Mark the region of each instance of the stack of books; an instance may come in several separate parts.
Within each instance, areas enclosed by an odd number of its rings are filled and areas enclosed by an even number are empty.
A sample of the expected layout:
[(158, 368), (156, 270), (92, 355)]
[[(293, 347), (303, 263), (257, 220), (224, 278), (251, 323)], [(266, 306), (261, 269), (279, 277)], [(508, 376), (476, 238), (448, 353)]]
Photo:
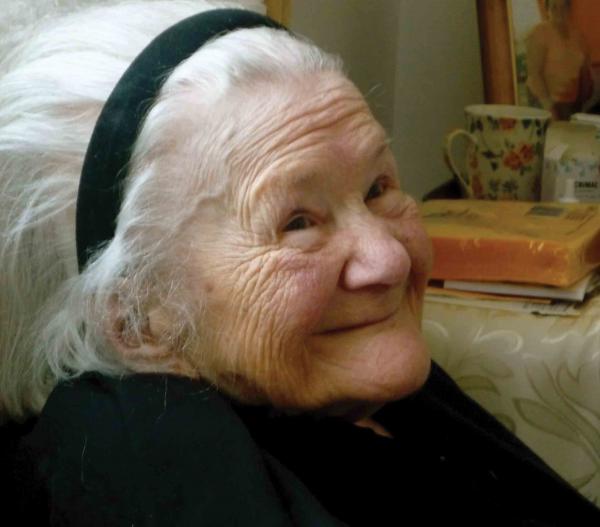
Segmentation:
[(585, 301), (600, 285), (595, 271), (600, 264), (600, 204), (567, 203), (536, 203), (511, 201), (451, 200), (431, 200), (422, 204), (422, 214), (426, 229), (432, 241), (434, 252), (433, 280), (428, 290), (430, 296), (448, 299), (474, 299), (480, 302), (504, 302), (507, 308), (509, 302), (520, 306), (520, 310), (570, 314), (577, 313), (577, 305)]

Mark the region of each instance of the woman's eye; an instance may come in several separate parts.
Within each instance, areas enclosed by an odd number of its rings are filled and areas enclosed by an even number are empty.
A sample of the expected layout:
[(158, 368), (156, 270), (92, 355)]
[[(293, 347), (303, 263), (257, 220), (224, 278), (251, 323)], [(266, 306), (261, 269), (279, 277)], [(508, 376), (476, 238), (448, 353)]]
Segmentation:
[(285, 232), (301, 230), (309, 228), (313, 226), (314, 222), (309, 219), (306, 215), (300, 215), (295, 217), (285, 226), (284, 231)]
[(387, 188), (385, 181), (382, 179), (378, 179), (372, 184), (367, 193), (365, 197), (365, 202), (379, 197), (384, 194)]

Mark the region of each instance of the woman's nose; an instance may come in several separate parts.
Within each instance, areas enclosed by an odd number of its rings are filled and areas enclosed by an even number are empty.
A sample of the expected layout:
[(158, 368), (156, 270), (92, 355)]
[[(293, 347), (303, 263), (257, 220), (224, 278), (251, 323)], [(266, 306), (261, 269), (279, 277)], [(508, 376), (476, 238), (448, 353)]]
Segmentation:
[(389, 230), (382, 226), (364, 225), (353, 230), (352, 244), (348, 258), (342, 271), (341, 282), (342, 287), (349, 290), (353, 290), (376, 285), (392, 286), (407, 280), (411, 269), (411, 259), (405, 247)]

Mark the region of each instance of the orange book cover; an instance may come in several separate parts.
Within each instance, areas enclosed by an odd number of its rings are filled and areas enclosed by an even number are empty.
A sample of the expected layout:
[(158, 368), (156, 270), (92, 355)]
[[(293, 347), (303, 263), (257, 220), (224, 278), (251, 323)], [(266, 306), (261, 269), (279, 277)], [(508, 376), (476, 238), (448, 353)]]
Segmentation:
[(432, 241), (434, 253), (433, 279), (442, 279), (515, 282), (550, 285), (564, 287), (572, 284), (600, 265), (600, 204), (583, 203), (567, 204), (549, 202), (539, 203), (512, 201), (457, 200), (431, 200), (422, 204), (421, 208), (426, 229)]

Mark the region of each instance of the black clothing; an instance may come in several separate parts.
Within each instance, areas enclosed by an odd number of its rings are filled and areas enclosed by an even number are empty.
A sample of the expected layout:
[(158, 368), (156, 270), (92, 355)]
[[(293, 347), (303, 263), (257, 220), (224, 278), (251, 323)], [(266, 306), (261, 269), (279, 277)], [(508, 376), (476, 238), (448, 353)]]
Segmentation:
[(565, 483), (517, 439), (457, 388), (444, 372), (434, 364), (429, 380), (417, 395), (386, 405), (373, 417), (394, 434), (393, 440), (338, 419), (281, 415), (269, 409), (239, 406), (199, 381), (164, 375), (137, 375), (118, 379), (89, 374), (55, 388), (34, 428), (20, 442), (15, 465), (21, 520), (24, 524), (63, 526), (244, 526), (297, 525), (306, 526), (353, 525), (424, 525), (444, 523), (463, 525), (600, 525), (600, 511)]

